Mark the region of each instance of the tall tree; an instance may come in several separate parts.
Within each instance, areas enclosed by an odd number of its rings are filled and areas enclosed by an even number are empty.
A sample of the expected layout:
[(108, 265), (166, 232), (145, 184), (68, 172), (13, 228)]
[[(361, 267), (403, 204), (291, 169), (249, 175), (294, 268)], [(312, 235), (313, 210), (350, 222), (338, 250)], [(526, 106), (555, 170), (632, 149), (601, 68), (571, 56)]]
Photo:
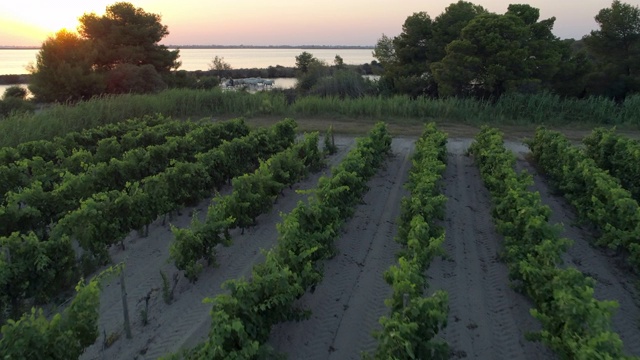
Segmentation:
[(486, 13), (476, 17), (462, 30), (460, 39), (452, 41), (446, 48), (447, 55), (440, 61), (431, 66), (437, 83), (440, 95), (449, 96), (463, 96), (496, 97), (507, 91), (536, 92), (557, 73), (561, 57), (559, 40), (551, 32), (555, 18), (538, 22), (539, 11), (527, 5), (511, 5), (508, 12), (503, 15)]
[(470, 2), (460, 0), (456, 3), (452, 3), (446, 8), (444, 12), (436, 17), (433, 22), (433, 40), (435, 43), (433, 47), (433, 51), (430, 55), (431, 62), (436, 62), (442, 60), (446, 54), (446, 46), (453, 41), (460, 37), (462, 29), (472, 20), (476, 17), (481, 14), (489, 12), (480, 5), (476, 5)]
[(304, 74), (308, 72), (310, 67), (313, 63), (318, 62), (318, 59), (314, 57), (311, 53), (305, 51), (295, 57), (296, 63), (296, 68), (300, 73)]
[(587, 75), (593, 72), (594, 67), (593, 63), (590, 59), (582, 40), (566, 39), (561, 41), (560, 50), (561, 57), (558, 70), (551, 80), (550, 85), (553, 92), (561, 96), (578, 97), (584, 97), (588, 95), (587, 90)]
[(126, 2), (118, 2), (106, 8), (106, 15), (86, 14), (80, 18), (79, 34), (63, 30), (46, 40), (37, 56), (36, 65), (31, 69), (32, 77), (30, 88), (36, 99), (47, 102), (56, 101), (78, 101), (107, 92), (114, 93), (157, 91), (166, 87), (160, 76), (181, 65), (177, 60), (179, 54), (178, 50), (171, 51), (157, 43), (168, 34), (167, 27), (161, 24), (159, 15), (149, 13)]
[(60, 102), (87, 99), (104, 91), (105, 87), (103, 76), (92, 69), (94, 53), (90, 43), (76, 34), (63, 29), (43, 42), (41, 49), (36, 56), (36, 65), (30, 69), (33, 75), (29, 86), (30, 90), (38, 100), (48, 102)]
[(384, 70), (380, 83), (394, 92), (405, 93), (415, 96), (420, 95), (437, 95), (437, 89), (431, 68), (432, 63), (440, 61), (446, 54), (445, 48), (451, 42), (459, 38), (461, 30), (475, 17), (487, 11), (483, 7), (461, 0), (447, 7), (444, 12), (432, 20), (430, 16), (424, 12), (414, 13), (406, 19), (403, 25), (401, 34), (391, 39), (384, 35), (377, 43), (374, 54), (383, 66)]
[(119, 64), (132, 64), (138, 66), (151, 64), (158, 73), (167, 72), (178, 67), (180, 63), (176, 61), (179, 55), (179, 50), (169, 51), (165, 45), (160, 45), (159, 41), (169, 34), (167, 26), (162, 24), (160, 15), (148, 13), (141, 8), (136, 8), (129, 2), (118, 2), (107, 7), (104, 16), (99, 16), (94, 13), (84, 15), (79, 18), (80, 25), (78, 30), (81, 36), (91, 42), (98, 55), (95, 60), (95, 65), (106, 70), (112, 69)]
[(590, 76), (590, 92), (599, 95), (607, 95), (620, 98), (631, 92), (637, 92), (640, 88), (640, 8), (615, 0), (609, 8), (601, 9), (595, 18), (601, 29), (592, 31), (584, 40), (587, 47), (596, 60), (598, 71)]

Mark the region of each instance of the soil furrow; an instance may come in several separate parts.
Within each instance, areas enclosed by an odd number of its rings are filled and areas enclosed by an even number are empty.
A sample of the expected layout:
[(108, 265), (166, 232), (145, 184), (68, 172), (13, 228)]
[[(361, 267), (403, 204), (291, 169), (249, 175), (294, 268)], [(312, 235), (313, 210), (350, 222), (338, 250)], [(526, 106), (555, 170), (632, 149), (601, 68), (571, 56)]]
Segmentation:
[(500, 235), (496, 232), (491, 216), (491, 202), (489, 194), (482, 182), (479, 172), (472, 159), (463, 154), (471, 141), (450, 139), (448, 145), (448, 161), (444, 176), (444, 193), (448, 199), (444, 224), (446, 233), (444, 246), (446, 253), (445, 259), (435, 259), (428, 271), (430, 284), (434, 290), (443, 289), (449, 293), (450, 312), (447, 326), (440, 335), (450, 344), (454, 357), (484, 359), (548, 359), (554, 356), (540, 344), (528, 342), (524, 337), (525, 332), (535, 330), (537, 323), (528, 312), (532, 305), (529, 300), (509, 287), (507, 266), (498, 261)]
[[(126, 266), (126, 280), (129, 310), (132, 321), (133, 339), (127, 340), (123, 336), (107, 349), (102, 350), (102, 337), (84, 353), (81, 359), (155, 359), (186, 346), (192, 346), (205, 339), (209, 331), (211, 305), (201, 303), (205, 297), (212, 297), (223, 292), (221, 285), (227, 280), (249, 275), (254, 264), (263, 259), (260, 249), (269, 249), (276, 243), (277, 235), (275, 224), (281, 221), (280, 212), (290, 212), (299, 202), (308, 196), (295, 191), (313, 188), (317, 183), (321, 173), (313, 175), (284, 192), (270, 213), (261, 215), (257, 220), (258, 224), (241, 235), (239, 230), (232, 231), (233, 243), (228, 247), (217, 247), (218, 268), (206, 268), (194, 285), (180, 275), (173, 303), (167, 306), (162, 299), (162, 283), (159, 271), (163, 270), (169, 277), (178, 270), (169, 261), (168, 249), (173, 237), (168, 225), (162, 226), (161, 219), (151, 226), (149, 238), (143, 239), (133, 236), (128, 239), (126, 251), (115, 251), (111, 254), (115, 262), (125, 261)], [(101, 333), (122, 333), (122, 307), (119, 282), (115, 281), (101, 293), (101, 314), (99, 328)], [(353, 145), (353, 138), (335, 137), (339, 152), (328, 159), (329, 167), (339, 163)], [(149, 301), (148, 325), (142, 326), (140, 314), (144, 302), (138, 303), (139, 297), (147, 294), (152, 288), (156, 288)], [(191, 219), (189, 215), (194, 209), (185, 209), (182, 214), (171, 221), (175, 226), (182, 227), (189, 226)], [(200, 203), (196, 208), (202, 218), (206, 215), (209, 199)]]
[(529, 150), (515, 146), (513, 147), (518, 156), (518, 168), (527, 170), (534, 177), (534, 185), (531, 190), (540, 192), (543, 203), (549, 206), (552, 211), (550, 222), (564, 224), (561, 236), (573, 240), (573, 244), (567, 251), (564, 257), (565, 265), (576, 268), (584, 274), (596, 280), (595, 297), (599, 300), (614, 300), (619, 303), (619, 307), (612, 317), (612, 330), (618, 333), (624, 344), (624, 350), (627, 355), (640, 356), (640, 295), (636, 286), (638, 278), (629, 271), (624, 261), (617, 257), (607, 255), (607, 249), (594, 247), (595, 237), (588, 225), (579, 225), (577, 217), (571, 205), (560, 195), (554, 192), (544, 177), (539, 174), (535, 167), (524, 159)]
[(336, 242), (338, 255), (324, 263), (324, 277), (313, 293), (306, 293), (296, 305), (312, 310), (310, 320), (283, 323), (273, 329), (270, 344), (278, 351), (284, 353), (291, 359), (360, 359), (362, 351), (372, 350), (375, 344), (371, 336), (372, 331), (378, 327), (377, 319), (387, 311), (383, 301), (391, 294), (391, 288), (384, 283), (383, 272), (396, 262), (395, 255), (400, 246), (393, 241), (397, 227), (395, 222), (399, 214), (400, 198), (406, 194), (403, 188), (410, 166), (409, 156), (413, 148), (413, 140), (395, 139), (392, 144), (393, 157), (387, 161), (385, 167), (368, 183), (370, 190), (364, 197), (364, 204), (358, 207), (353, 218), (345, 224), (343, 235)]
[[(384, 305), (384, 301), (391, 292), (390, 288), (383, 279), (383, 274), (390, 265), (395, 263), (395, 256), (398, 246), (393, 240), (397, 231), (396, 221), (400, 214), (400, 199), (407, 194), (403, 187), (408, 178), (408, 171), (411, 165), (410, 155), (413, 151), (413, 144), (404, 147), (393, 153), (401, 162), (399, 167), (395, 167), (398, 162), (394, 161), (394, 167), (390, 166), (386, 170), (390, 179), (384, 187), (389, 193), (382, 207), (381, 215), (376, 214), (377, 222), (362, 235), (354, 234), (352, 241), (358, 241), (363, 236), (372, 237), (372, 241), (359, 273), (359, 280), (355, 285), (348, 300), (347, 307), (333, 340), (332, 347), (336, 350), (330, 354), (330, 359), (359, 359), (362, 351), (371, 351), (375, 349), (375, 342), (372, 342), (372, 331), (380, 328), (378, 321), (381, 316), (389, 312)], [(382, 200), (375, 193), (368, 200), (375, 199), (376, 205)], [(371, 190), (377, 193), (377, 188)]]

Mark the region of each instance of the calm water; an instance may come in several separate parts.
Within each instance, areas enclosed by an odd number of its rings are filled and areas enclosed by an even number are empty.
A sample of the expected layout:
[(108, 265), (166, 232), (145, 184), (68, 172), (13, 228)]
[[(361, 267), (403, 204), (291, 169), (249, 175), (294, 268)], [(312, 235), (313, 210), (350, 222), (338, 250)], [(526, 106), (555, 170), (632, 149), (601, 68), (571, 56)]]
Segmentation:
[[(304, 51), (311, 53), (317, 58), (332, 65), (335, 55), (340, 55), (346, 64), (359, 64), (369, 63), (374, 60), (371, 49), (251, 49), (180, 49), (180, 60), (183, 64), (179, 69), (191, 71), (200, 70), (208, 70), (209, 66), (216, 55), (221, 57), (235, 69), (246, 68), (265, 68), (278, 65), (289, 67), (295, 66), (295, 57)], [(0, 75), (11, 74), (27, 74), (26, 65), (34, 64), (39, 50), (15, 49), (0, 49)]]

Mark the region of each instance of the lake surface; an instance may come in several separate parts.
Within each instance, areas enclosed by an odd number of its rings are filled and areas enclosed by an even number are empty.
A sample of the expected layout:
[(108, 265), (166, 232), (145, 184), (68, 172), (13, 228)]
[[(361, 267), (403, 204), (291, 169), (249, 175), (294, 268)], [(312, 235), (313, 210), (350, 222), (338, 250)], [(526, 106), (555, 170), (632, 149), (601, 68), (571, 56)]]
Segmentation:
[[(247, 68), (265, 68), (278, 65), (289, 67), (295, 67), (295, 57), (305, 51), (326, 62), (331, 65), (336, 55), (340, 55), (343, 59), (345, 64), (352, 64), (359, 65), (373, 61), (372, 49), (298, 49), (294, 48), (278, 49), (180, 49), (180, 56), (179, 61), (183, 62), (179, 69), (191, 71), (200, 70), (208, 70), (212, 61), (215, 56), (223, 57), (225, 62), (229, 63), (234, 69)], [(28, 74), (27, 68), (28, 64), (35, 64), (38, 49), (0, 49), (0, 75), (13, 74)]]

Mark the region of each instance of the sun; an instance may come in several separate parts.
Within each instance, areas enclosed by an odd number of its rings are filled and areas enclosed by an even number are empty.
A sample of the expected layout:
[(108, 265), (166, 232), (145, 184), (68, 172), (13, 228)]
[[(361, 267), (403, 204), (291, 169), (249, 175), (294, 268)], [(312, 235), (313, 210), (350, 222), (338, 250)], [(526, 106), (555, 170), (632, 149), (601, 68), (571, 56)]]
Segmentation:
[(92, 1), (80, 1), (76, 0), (56, 1), (38, 0), (36, 1), (30, 1), (27, 5), (18, 1), (4, 1), (0, 6), (0, 20), (3, 24), (3, 38), (9, 33), (16, 38), (27, 39), (31, 39), (35, 43), (40, 43), (44, 41), (46, 37), (51, 36), (61, 29), (66, 29), (75, 32), (79, 24), (78, 20), (83, 14), (94, 12), (99, 15), (104, 13), (106, 7), (114, 2), (114, 0), (102, 1), (98, 0)]

